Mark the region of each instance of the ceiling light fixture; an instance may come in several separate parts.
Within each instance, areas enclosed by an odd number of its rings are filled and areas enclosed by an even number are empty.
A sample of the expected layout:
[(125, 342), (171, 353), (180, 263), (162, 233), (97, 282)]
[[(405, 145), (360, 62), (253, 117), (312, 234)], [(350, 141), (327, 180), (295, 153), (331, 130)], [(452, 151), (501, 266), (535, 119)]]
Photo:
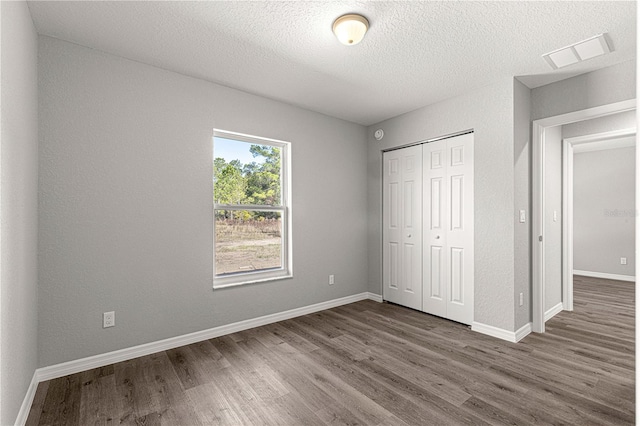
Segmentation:
[(348, 14), (340, 17), (333, 23), (333, 32), (341, 43), (349, 46), (357, 44), (362, 40), (369, 27), (369, 22), (365, 17), (355, 14)]
[(610, 47), (604, 34), (600, 34), (593, 37), (553, 51), (542, 55), (546, 62), (554, 69), (561, 68), (567, 66), (589, 59), (609, 53), (614, 50)]

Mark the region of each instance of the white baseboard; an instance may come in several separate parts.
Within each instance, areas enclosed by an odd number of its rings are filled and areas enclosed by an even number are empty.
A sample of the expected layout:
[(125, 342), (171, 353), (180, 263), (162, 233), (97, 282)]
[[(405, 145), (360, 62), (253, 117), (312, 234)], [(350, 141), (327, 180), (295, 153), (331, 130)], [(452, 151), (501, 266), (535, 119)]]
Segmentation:
[(473, 332), (474, 331), (494, 337), (511, 342), (516, 342), (515, 332), (510, 331), (496, 327), (474, 321), (471, 328)]
[(367, 292), (368, 299), (381, 303), (383, 302), (383, 300), (382, 295), (380, 295), (373, 293), (369, 292), (368, 294)]
[(286, 311), (221, 326), (184, 335), (110, 352), (37, 369), (24, 399), (15, 424), (21, 426), (25, 424), (32, 405), (36, 390), (39, 382), (49, 380), (135, 358), (233, 333), (277, 322), (368, 299), (378, 302), (382, 302), (382, 296), (369, 292), (361, 293)]
[(590, 277), (607, 279), (624, 281), (635, 282), (635, 276), (623, 275), (598, 272), (578, 270), (573, 269), (573, 274), (583, 276)]
[(26, 422), (35, 396), (38, 385), (40, 380), (38, 378), (37, 371), (36, 369), (33, 376), (24, 399), (17, 416), (15, 423), (15, 425), (19, 426), (23, 426)]
[(532, 323), (527, 323), (515, 332), (515, 336), (516, 342), (518, 342), (531, 333), (532, 333)]
[(560, 302), (559, 303), (548, 310), (544, 313), (544, 321), (546, 322), (557, 314), (563, 310), (563, 304), (564, 303)]
[(174, 348), (249, 329), (324, 310), (367, 299), (378, 300), (381, 296), (366, 292), (358, 294), (281, 312), (200, 331), (140, 345), (63, 363), (41, 368), (36, 371), (38, 381), (44, 381), (120, 362)]
[(531, 327), (531, 323), (528, 323), (519, 329), (515, 331), (510, 331), (496, 327), (473, 321), (471, 330), (494, 337), (514, 343), (518, 342), (531, 333), (532, 329)]

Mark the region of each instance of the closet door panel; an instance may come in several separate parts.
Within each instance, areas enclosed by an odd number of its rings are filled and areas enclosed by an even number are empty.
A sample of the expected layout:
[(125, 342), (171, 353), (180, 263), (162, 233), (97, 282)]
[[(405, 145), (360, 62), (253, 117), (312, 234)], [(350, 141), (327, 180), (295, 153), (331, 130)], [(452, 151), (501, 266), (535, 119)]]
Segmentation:
[(470, 325), (473, 321), (474, 301), (474, 239), (473, 166), (473, 134), (467, 134), (447, 140), (447, 180), (449, 184), (448, 201), (448, 228), (446, 234), (449, 279), (448, 283), (447, 318)]
[(447, 192), (446, 165), (446, 145), (440, 141), (423, 145), (423, 162), (425, 166), (423, 172), (423, 210), (424, 214), (423, 245), (425, 252), (429, 254), (423, 258), (423, 310), (431, 314), (446, 317), (447, 289), (448, 274), (446, 260), (445, 234), (447, 227), (447, 203), (446, 196)]
[(428, 313), (471, 325), (473, 318), (473, 133), (429, 143), (423, 145), (423, 159), (425, 166), (423, 176), (424, 197), (423, 202), (424, 221), (423, 242), (426, 255), (423, 259), (423, 310)]
[(422, 149), (420, 145), (383, 153), (383, 299), (419, 310), (422, 309), (422, 212)]

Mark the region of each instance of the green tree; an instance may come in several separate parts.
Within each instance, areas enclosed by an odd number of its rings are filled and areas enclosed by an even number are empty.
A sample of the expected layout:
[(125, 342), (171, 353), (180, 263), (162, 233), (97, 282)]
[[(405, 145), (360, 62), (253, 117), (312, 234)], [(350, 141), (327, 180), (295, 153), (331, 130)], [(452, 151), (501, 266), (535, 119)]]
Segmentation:
[[(247, 181), (242, 172), (242, 165), (238, 160), (234, 160), (227, 164), (223, 158), (216, 158), (214, 161), (214, 199), (217, 204), (241, 204), (246, 198)], [(233, 212), (229, 211), (226, 216), (233, 218)]]
[[(250, 151), (254, 158), (262, 157), (263, 161), (250, 163), (243, 165), (239, 160), (235, 159), (227, 163), (225, 159), (219, 157), (214, 159), (213, 169), (214, 179), (214, 199), (217, 204), (234, 204), (281, 205), (281, 184), (280, 180), (281, 162), (281, 148), (265, 145), (250, 145)], [(277, 218), (279, 213), (267, 212), (248, 212), (241, 212), (253, 218)], [(218, 212), (216, 214), (226, 218), (234, 218), (232, 212)]]
[(214, 159), (213, 168), (213, 172), (214, 182), (218, 175), (221, 171), (227, 164), (224, 158), (219, 157)]
[[(280, 148), (271, 146), (251, 145), (250, 151), (254, 157), (264, 157), (264, 162), (257, 164), (255, 162), (245, 166), (245, 175), (247, 179), (247, 188), (246, 195), (249, 203), (259, 205), (280, 205), (281, 201), (281, 184), (280, 180), (281, 158), (281, 152)], [(273, 214), (261, 213), (260, 216), (270, 217)]]

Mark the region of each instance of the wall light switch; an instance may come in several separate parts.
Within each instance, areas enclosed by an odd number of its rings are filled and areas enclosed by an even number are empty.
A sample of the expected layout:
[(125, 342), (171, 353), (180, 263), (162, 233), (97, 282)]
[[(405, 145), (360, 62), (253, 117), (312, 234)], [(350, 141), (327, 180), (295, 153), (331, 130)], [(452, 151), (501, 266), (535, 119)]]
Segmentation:
[(519, 213), (519, 222), (521, 223), (525, 223), (526, 219), (525, 212), (525, 210), (520, 210)]
[(557, 222), (557, 211), (554, 210), (553, 213), (553, 221), (556, 222)]
[(620, 264), (623, 265), (627, 265), (627, 258), (625, 257), (621, 257), (620, 260)]

